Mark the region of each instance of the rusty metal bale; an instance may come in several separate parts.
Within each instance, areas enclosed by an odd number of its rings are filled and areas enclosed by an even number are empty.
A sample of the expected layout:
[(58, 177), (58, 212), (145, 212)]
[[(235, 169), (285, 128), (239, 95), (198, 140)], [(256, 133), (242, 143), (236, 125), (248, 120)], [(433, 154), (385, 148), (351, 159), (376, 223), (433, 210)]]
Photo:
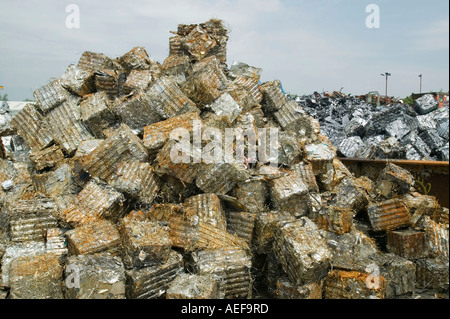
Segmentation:
[(95, 92), (95, 88), (93, 80), (93, 74), (86, 70), (72, 64), (66, 69), (64, 74), (60, 78), (61, 86), (70, 92), (79, 96), (84, 96)]
[(200, 112), (195, 104), (195, 103), (188, 98), (179, 87), (174, 77), (161, 77), (149, 88), (146, 94), (153, 108), (162, 119), (166, 119), (183, 114), (193, 112)]
[(64, 155), (61, 150), (61, 148), (56, 145), (47, 148), (39, 151), (34, 151), (30, 153), (30, 159), (36, 170), (40, 171), (47, 168), (52, 168), (64, 160)]
[(262, 212), (266, 210), (266, 203), (268, 196), (268, 189), (266, 183), (262, 180), (247, 180), (237, 184), (235, 188), (235, 193), (237, 201), (246, 208), (247, 211), (253, 213), (258, 213)]
[(112, 68), (114, 64), (113, 60), (102, 53), (97, 53), (89, 51), (85, 51), (81, 56), (78, 62), (77, 66), (80, 68), (92, 73), (98, 70), (100, 70), (106, 68)]
[(445, 225), (448, 227), (449, 225), (449, 209), (444, 207), (440, 207), (434, 211), (432, 219), (437, 223)]
[(415, 180), (410, 172), (392, 163), (388, 163), (384, 169), (379, 176), (377, 182), (377, 187), (380, 194), (384, 196), (389, 198), (396, 194), (404, 194), (409, 192), (414, 185)]
[(209, 52), (212, 49), (216, 46), (216, 41), (212, 38), (211, 38), (203, 27), (196, 25), (192, 30), (186, 37), (184, 41), (184, 46), (189, 53), (197, 60), (199, 61), (205, 57)]
[(208, 63), (204, 62), (200, 62), (200, 66), (194, 64), (194, 73), (188, 77), (187, 82), (183, 85), (182, 89), (191, 100), (196, 103), (199, 108), (202, 108), (211, 103), (221, 96), (227, 88), (227, 79), (216, 58), (212, 55), (212, 59), (205, 59)]
[(193, 299), (197, 300), (202, 299), (219, 299), (219, 285), (218, 280), (215, 276), (211, 275), (203, 275), (189, 274), (181, 273), (174, 279), (167, 290), (166, 295), (166, 299)]
[(319, 192), (319, 188), (317, 184), (312, 164), (310, 163), (301, 162), (292, 166), (292, 170), (300, 177), (307, 186), (308, 187), (308, 191), (312, 193), (317, 193)]
[(169, 55), (164, 61), (162, 68), (164, 74), (170, 76), (184, 75), (185, 76), (189, 74), (192, 70), (191, 62), (188, 56), (184, 55)]
[(169, 141), (171, 133), (176, 129), (179, 128), (185, 129), (189, 131), (192, 131), (194, 125), (194, 121), (201, 121), (200, 115), (196, 112), (192, 112), (184, 114), (166, 120), (155, 123), (144, 128), (143, 142), (145, 147), (150, 151), (154, 151), (161, 148)]
[(95, 176), (105, 181), (111, 180), (114, 176), (116, 172), (118, 163), (129, 160), (145, 162), (148, 156), (147, 152), (141, 140), (134, 134), (128, 126), (122, 124), (118, 129), (114, 131), (110, 137), (104, 141), (88, 155), (84, 157), (81, 164), (84, 170), (92, 176)]
[(292, 282), (298, 284), (306, 284), (318, 281), (326, 276), (329, 270), (330, 262), (332, 256), (324, 237), (323, 238), (318, 228), (311, 220), (306, 217), (301, 217), (298, 221), (277, 226), (274, 236), (273, 249), (280, 263)]
[(153, 80), (152, 73), (150, 70), (132, 70), (128, 76), (123, 86), (123, 93), (127, 95), (134, 92), (145, 91), (149, 88), (150, 85)]
[(110, 221), (98, 219), (99, 220), (93, 220), (81, 226), (66, 232), (69, 252), (73, 255), (84, 255), (98, 253), (109, 250), (112, 251), (120, 245), (120, 235), (115, 225)]
[(35, 105), (29, 102), (11, 121), (11, 123), (15, 128), (17, 130), (17, 134), (21, 136), (25, 141), (28, 146), (33, 150), (40, 150), (50, 145), (53, 140), (52, 136), (42, 114), (38, 111)]
[(425, 239), (425, 233), (421, 231), (417, 231), (413, 229), (406, 229), (402, 230), (388, 231), (387, 234), (387, 249), (389, 253), (392, 253), (409, 260), (413, 260), (427, 257), (428, 254)]
[(94, 81), (97, 92), (101, 91), (105, 91), (108, 97), (112, 100), (118, 96), (123, 94), (123, 85), (126, 80), (126, 74), (124, 70), (116, 69), (105, 69), (99, 70), (94, 72)]
[(86, 184), (86, 186), (78, 194), (74, 201), (68, 205), (66, 209), (60, 214), (62, 219), (68, 223), (74, 225), (82, 225), (92, 220), (96, 220), (100, 218), (106, 218), (115, 222), (119, 220), (123, 213), (125, 198), (123, 194), (117, 191), (112, 187), (97, 180), (93, 179)]
[(234, 248), (248, 249), (248, 246), (244, 240), (226, 231), (211, 225), (207, 223), (198, 221), (195, 215), (191, 215), (188, 210), (186, 213), (172, 216), (169, 221), (170, 236), (173, 247), (183, 248), (184, 250), (189, 252), (207, 249)]
[(107, 96), (106, 92), (103, 91), (88, 95), (82, 100), (80, 104), (81, 114), (81, 118), (83, 122), (89, 129), (95, 137), (100, 138), (104, 138), (103, 130), (108, 127), (117, 120), (115, 116), (112, 111), (111, 103)]
[(250, 78), (241, 76), (237, 76), (228, 86), (227, 92), (232, 96), (239, 105), (241, 105), (244, 111), (247, 111), (260, 104), (263, 98), (263, 95), (259, 87), (258, 80), (254, 78)]
[(119, 228), (122, 237), (123, 255), (123, 261), (126, 268), (139, 268), (157, 265), (168, 261), (171, 250), (171, 246), (172, 244), (169, 235), (169, 231), (167, 227), (160, 226), (157, 222), (146, 220), (123, 220)]
[(277, 81), (266, 82), (262, 84), (259, 88), (263, 95), (262, 104), (265, 111), (270, 112), (278, 111), (287, 101), (287, 100), (281, 89), (281, 85), (280, 81), (276, 80)]
[(277, 227), (281, 224), (295, 221), (295, 217), (288, 213), (280, 211), (274, 211), (270, 212), (266, 212), (258, 213), (255, 222), (254, 236), (253, 243), (258, 253), (267, 253), (271, 251), (274, 234)]
[(52, 253), (47, 253), (35, 256), (25, 256), (16, 258), (11, 262), (10, 269), (10, 299), (64, 299), (62, 279), (63, 275), (63, 269), (59, 261), (58, 256)]
[(148, 163), (126, 161), (118, 164), (116, 173), (117, 177), (112, 183), (113, 187), (117, 189), (120, 192), (137, 199), (139, 202), (145, 205), (151, 205), (158, 194), (159, 188), (159, 178), (153, 171), (152, 166)]
[(416, 270), (417, 286), (423, 288), (431, 289), (435, 289), (439, 291), (449, 291), (449, 263), (448, 259), (441, 258), (433, 258), (419, 259), (415, 261), (416, 266)]
[[(66, 267), (65, 278), (66, 282), (65, 299), (125, 299), (125, 270), (121, 258), (107, 254), (97, 254), (95, 255), (87, 255), (71, 256), (66, 259)], [(79, 287), (75, 286), (79, 283)]]
[(242, 110), (241, 106), (238, 104), (228, 92), (226, 92), (223, 94), (211, 104), (208, 107), (214, 111), (216, 115), (220, 116), (224, 116), (228, 119), (230, 123), (233, 123), (240, 114), (241, 114)]
[(38, 89), (33, 92), (36, 102), (37, 106), (43, 114), (47, 113), (56, 107), (64, 102), (68, 99), (68, 93), (61, 85), (61, 81), (58, 79), (56, 79)]
[(138, 133), (142, 132), (145, 126), (155, 123), (161, 120), (161, 118), (154, 108), (151, 100), (147, 94), (142, 92), (139, 92), (133, 95), (126, 96), (116, 101), (113, 107), (113, 111), (116, 115), (120, 117), (121, 121), (132, 129), (137, 131)]
[(205, 165), (200, 169), (197, 175), (196, 182), (197, 187), (206, 193), (226, 194), (234, 188), (236, 184), (246, 179), (247, 173), (243, 164), (235, 163), (221, 162), (221, 163)]
[(291, 282), (288, 276), (284, 275), (284, 276), (277, 278), (275, 286), (276, 286), (274, 293), (276, 299), (306, 299), (313, 300), (322, 299), (323, 281), (316, 282), (304, 285), (297, 285)]
[(174, 215), (176, 215), (181, 214), (182, 210), (182, 205), (172, 204), (154, 204), (151, 209), (146, 215), (148, 219), (153, 220), (155, 220), (159, 222), (169, 222), (170, 218)]
[(245, 240), (246, 243), (250, 246), (253, 240), (254, 229), (255, 225), (255, 220), (257, 215), (253, 213), (243, 212), (227, 212), (226, 217), (227, 215), (227, 231), (232, 234), (234, 234), (241, 238)]
[(177, 252), (172, 250), (168, 259), (167, 262), (161, 264), (143, 268), (126, 270), (126, 295), (127, 299), (153, 299), (165, 297), (166, 292), (172, 282), (183, 270), (183, 256)]
[(395, 230), (400, 228), (409, 226), (411, 222), (410, 220), (411, 216), (408, 209), (401, 199), (396, 198), (389, 200), (372, 204), (368, 206), (367, 210), (370, 222), (374, 231), (378, 231)]
[(369, 198), (365, 190), (355, 179), (351, 178), (345, 178), (333, 189), (336, 194), (335, 206), (352, 209), (355, 213), (354, 216), (358, 212), (365, 210), (369, 202)]
[(213, 226), (222, 230), (227, 230), (227, 219), (220, 198), (215, 194), (210, 193), (208, 194), (201, 194), (190, 197), (186, 199), (182, 207), (184, 211), (190, 213), (194, 216), (198, 217), (199, 221), (207, 223)]
[(131, 50), (119, 58), (119, 62), (123, 65), (125, 69), (129, 72), (133, 70), (145, 70), (150, 68), (151, 62), (147, 52), (146, 52), (145, 48), (141, 47), (136, 47)]
[(67, 155), (73, 155), (82, 141), (88, 140), (94, 138), (83, 124), (81, 118), (81, 112), (79, 106), (70, 101), (66, 101), (48, 113), (45, 119), (46, 124), (50, 131), (50, 133), (55, 141)]
[(325, 204), (314, 219), (314, 221), (319, 228), (333, 233), (337, 235), (341, 235), (345, 233), (350, 232), (353, 228), (353, 221), (354, 213), (352, 209), (326, 205)]
[(287, 175), (279, 178), (273, 179), (270, 182), (271, 198), (277, 210), (288, 212), (296, 217), (307, 215), (309, 208), (309, 202), (308, 189), (301, 178), (301, 177), (294, 173), (290, 173)]
[(425, 231), (425, 237), (426, 245), (429, 250), (433, 256), (438, 257), (449, 258), (449, 229), (447, 225), (439, 224), (433, 221), (430, 217), (426, 216), (423, 223), (423, 227)]
[(251, 268), (251, 259), (248, 253), (244, 250), (237, 248), (223, 248), (225, 249), (205, 250), (192, 253), (192, 267), (195, 272), (200, 275), (213, 275), (218, 276), (221, 280), (219, 288), (221, 298), (230, 299), (251, 299), (252, 295), (252, 282), (250, 270)]
[(58, 222), (55, 216), (56, 214), (56, 206), (54, 201), (50, 199), (36, 199), (32, 200), (19, 200), (8, 203), (7, 209), (10, 215), (10, 227), (9, 231), (11, 240), (15, 242), (32, 241), (45, 241), (47, 238), (47, 230), (58, 226)]
[(375, 288), (367, 284), (371, 279), (369, 274), (355, 271), (333, 270), (328, 275), (325, 280), (324, 287), (324, 295), (325, 299), (385, 299), (386, 287), (386, 279), (379, 275), (379, 286)]

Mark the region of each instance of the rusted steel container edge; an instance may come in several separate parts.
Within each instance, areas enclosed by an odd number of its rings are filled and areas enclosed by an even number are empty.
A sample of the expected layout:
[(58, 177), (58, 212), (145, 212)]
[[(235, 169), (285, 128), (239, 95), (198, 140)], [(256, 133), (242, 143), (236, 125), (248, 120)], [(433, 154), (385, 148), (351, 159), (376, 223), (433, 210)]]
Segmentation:
[(387, 163), (392, 163), (408, 170), (412, 173), (416, 181), (415, 186), (419, 193), (427, 195), (435, 196), (441, 206), (449, 208), (449, 162), (437, 161), (425, 161), (403, 160), (371, 159), (351, 158), (339, 158), (356, 177), (366, 176), (375, 181), (378, 177), (379, 174)]

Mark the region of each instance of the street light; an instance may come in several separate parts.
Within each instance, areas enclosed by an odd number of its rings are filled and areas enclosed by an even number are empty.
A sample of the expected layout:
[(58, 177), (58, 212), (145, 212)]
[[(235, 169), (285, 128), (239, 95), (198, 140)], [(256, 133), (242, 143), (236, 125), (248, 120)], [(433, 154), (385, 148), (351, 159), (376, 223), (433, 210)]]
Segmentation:
[(423, 75), (421, 74), (417, 76), (420, 78), (420, 95), (422, 92), (422, 81)]
[(388, 77), (392, 75), (391, 74), (387, 72), (384, 73), (386, 74), (381, 74), (381, 76), (385, 76), (386, 78), (386, 94), (385, 92), (386, 98), (386, 102), (387, 104), (388, 95), (387, 91), (388, 85)]

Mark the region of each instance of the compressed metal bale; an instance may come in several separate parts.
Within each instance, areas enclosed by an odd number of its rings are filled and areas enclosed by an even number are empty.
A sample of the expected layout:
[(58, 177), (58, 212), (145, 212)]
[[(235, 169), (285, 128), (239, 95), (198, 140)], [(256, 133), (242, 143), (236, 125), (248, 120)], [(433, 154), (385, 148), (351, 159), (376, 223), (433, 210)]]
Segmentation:
[(226, 194), (234, 188), (237, 183), (242, 181), (246, 179), (246, 174), (245, 167), (237, 163), (233, 163), (221, 162), (221, 163), (205, 165), (199, 170), (196, 180), (196, 184), (199, 189), (206, 193)]
[(146, 94), (152, 107), (162, 119), (166, 119), (186, 113), (199, 111), (196, 106), (181, 90), (172, 77), (161, 77), (149, 88)]
[(169, 38), (169, 55), (172, 56), (182, 56), (184, 55), (183, 42), (183, 37), (178, 35)]
[(11, 124), (14, 126), (17, 131), (17, 134), (21, 136), (25, 141), (28, 146), (33, 150), (40, 150), (50, 145), (50, 144), (54, 140), (45, 121), (43, 115), (39, 112), (34, 104), (29, 103), (11, 120)]
[(384, 169), (380, 174), (377, 180), (377, 187), (380, 193), (386, 197), (392, 197), (392, 194), (403, 194), (408, 193), (415, 184), (415, 180), (412, 174), (408, 171), (392, 163), (388, 163)]
[(439, 207), (441, 208), (436, 209), (434, 213), (433, 214), (432, 220), (437, 223), (449, 226), (449, 209), (444, 207)]
[(126, 268), (139, 268), (151, 266), (163, 263), (168, 260), (171, 250), (172, 243), (169, 236), (169, 231), (167, 227), (160, 226), (157, 222), (145, 220), (124, 220), (119, 228), (122, 237), (123, 253), (123, 261)]
[(349, 232), (353, 229), (353, 217), (354, 213), (352, 209), (347, 208), (343, 208), (332, 206), (324, 205), (317, 215), (315, 216), (314, 221), (319, 228), (339, 235)]
[(95, 71), (94, 76), (94, 81), (97, 92), (101, 91), (105, 91), (110, 99), (114, 99), (117, 96), (122, 94), (123, 85), (126, 80), (126, 75), (124, 71), (115, 69), (103, 69)]
[(66, 101), (68, 98), (68, 94), (66, 90), (61, 86), (61, 80), (57, 79), (47, 84), (40, 88), (34, 91), (33, 94), (37, 104), (37, 106), (44, 114), (52, 110), (52, 109)]
[(416, 133), (412, 132), (411, 133), (405, 136), (402, 140), (403, 143), (410, 144), (413, 146), (415, 151), (422, 157), (428, 157), (430, 154), (432, 150), (431, 149)]
[(147, 214), (147, 218), (151, 220), (155, 220), (161, 222), (169, 222), (170, 218), (174, 215), (181, 214), (182, 210), (182, 205), (172, 204), (154, 204), (151, 209)]
[(170, 236), (173, 247), (178, 247), (190, 252), (206, 249), (212, 249), (229, 248), (231, 247), (248, 249), (248, 246), (244, 240), (226, 231), (204, 222), (199, 222), (195, 215), (190, 217), (188, 212), (185, 214), (172, 216), (169, 221)]
[(133, 92), (142, 91), (146, 91), (150, 85), (153, 79), (151, 70), (132, 70), (128, 76), (123, 86), (123, 93), (126, 94), (132, 94)]
[(404, 229), (406, 230), (387, 231), (387, 249), (389, 253), (392, 253), (406, 259), (411, 260), (427, 257), (428, 254), (425, 239), (425, 233), (421, 231), (417, 231), (413, 229)]
[(226, 92), (223, 94), (211, 104), (208, 106), (219, 116), (225, 116), (231, 123), (235, 121), (237, 117), (241, 114), (242, 110), (241, 106), (237, 103), (229, 93)]
[(385, 299), (386, 287), (386, 279), (379, 275), (379, 284), (376, 289), (366, 283), (370, 280), (370, 274), (354, 271), (332, 270), (325, 279), (324, 288), (324, 299)]
[(439, 136), (445, 140), (449, 140), (449, 117), (441, 119), (437, 122), (437, 125), (436, 129)]
[(429, 94), (425, 94), (425, 95), (416, 100), (415, 101), (415, 109), (419, 114), (424, 115), (429, 113), (438, 109), (439, 103), (434, 99), (433, 95)]
[(393, 199), (369, 205), (367, 209), (368, 214), (373, 230), (376, 231), (393, 230), (408, 226), (410, 225), (410, 219), (411, 217), (410, 212), (406, 206), (401, 199), (395, 198), (397, 199)]
[(320, 233), (316, 225), (306, 217), (301, 217), (299, 220), (282, 226), (278, 226), (275, 232), (273, 245), (273, 249), (284, 270), (292, 281), (297, 284), (306, 284), (317, 281), (325, 277), (329, 270), (331, 257), (331, 252), (328, 247), (325, 240)]
[(266, 208), (266, 203), (268, 195), (268, 190), (266, 185), (264, 181), (260, 180), (249, 180), (237, 184), (235, 189), (235, 193), (237, 201), (246, 208), (246, 210), (252, 213), (258, 213), (263, 212)]
[(410, 128), (402, 119), (398, 119), (394, 121), (390, 123), (389, 123), (385, 129), (387, 133), (391, 136), (396, 138), (400, 140), (401, 139), (405, 136), (411, 132)]
[(251, 299), (252, 295), (252, 280), (250, 271), (252, 263), (249, 254), (244, 250), (237, 248), (224, 248), (226, 249), (204, 250), (192, 253), (192, 266), (195, 272), (200, 275), (215, 275), (221, 278), (219, 289), (221, 297), (227, 299)]
[(300, 176), (294, 173), (290, 174), (270, 181), (271, 191), (271, 197), (273, 202), (278, 210), (281, 210), (289, 213), (296, 217), (306, 215), (309, 209), (309, 203), (308, 188), (303, 182)]
[(120, 235), (115, 225), (110, 221), (98, 219), (100, 220), (93, 220), (81, 226), (66, 232), (69, 252), (73, 255), (84, 255), (98, 253), (115, 248), (120, 245)]
[(208, 194), (201, 194), (190, 197), (186, 199), (183, 205), (183, 210), (186, 212), (190, 212), (197, 217), (199, 221), (207, 223), (213, 226), (222, 230), (227, 230), (227, 218), (219, 197), (215, 194), (210, 193)]
[(219, 285), (218, 280), (215, 276), (211, 275), (204, 275), (188, 274), (182, 273), (177, 276), (172, 282), (166, 292), (166, 299), (219, 299)]
[(380, 159), (387, 159), (404, 158), (405, 154), (405, 149), (395, 137), (390, 137), (380, 142), (376, 145), (375, 158)]
[(450, 158), (449, 151), (449, 144), (447, 141), (447, 144), (437, 150), (437, 155), (439, 160), (442, 161), (446, 161), (448, 162)]
[(429, 250), (433, 256), (438, 257), (440, 256), (445, 258), (449, 258), (449, 230), (448, 225), (439, 224), (435, 222), (429, 217), (425, 216), (423, 225), (425, 232), (425, 239), (426, 245)]
[(142, 142), (131, 130), (128, 126), (122, 124), (118, 129), (114, 131), (110, 137), (105, 140), (88, 155), (83, 158), (81, 167), (92, 176), (95, 176), (105, 181), (108, 181), (113, 178), (117, 168), (118, 163), (129, 160), (145, 162), (148, 156), (147, 151)]
[(95, 90), (92, 73), (72, 64), (68, 66), (65, 72), (61, 77), (60, 82), (62, 87), (71, 92), (79, 96), (84, 96), (94, 92)]
[(165, 296), (167, 290), (172, 282), (183, 270), (183, 256), (177, 252), (172, 250), (168, 260), (164, 263), (158, 265), (136, 269), (126, 270), (126, 295), (128, 299), (153, 299), (163, 297)]
[(147, 52), (146, 52), (145, 48), (141, 47), (136, 47), (131, 50), (119, 58), (120, 63), (129, 71), (134, 70), (144, 70), (149, 69), (151, 64), (150, 59)]
[(319, 192), (319, 188), (317, 183), (312, 164), (310, 163), (301, 162), (292, 166), (293, 171), (298, 175), (307, 186), (309, 192), (315, 193)]
[(418, 135), (432, 150), (442, 147), (444, 143), (443, 139), (440, 137), (436, 129), (431, 129), (424, 132)]
[(326, 174), (330, 163), (332, 166), (333, 161), (336, 156), (334, 149), (327, 144), (321, 143), (323, 144), (310, 144), (305, 146), (306, 154), (305, 159), (312, 164), (313, 168), (316, 175), (321, 174)]
[[(194, 155), (193, 155), (195, 151), (182, 149), (184, 157), (180, 160), (175, 157), (174, 156), (174, 149), (179, 151), (180, 149), (177, 141), (173, 140), (167, 143), (163, 148), (159, 150), (156, 157), (157, 163), (156, 172), (163, 174), (167, 174), (178, 179), (185, 184), (190, 184), (194, 181), (198, 174), (200, 164), (195, 163)], [(177, 154), (175, 156), (179, 155)]]
[(283, 105), (287, 102), (287, 100), (281, 89), (281, 85), (280, 81), (276, 80), (277, 81), (266, 82), (259, 86), (260, 91), (262, 92), (263, 96), (262, 104), (265, 110), (269, 112), (273, 112), (281, 109)]
[(323, 281), (316, 282), (304, 285), (297, 285), (293, 283), (289, 280), (288, 276), (284, 276), (277, 279), (275, 285), (276, 287), (274, 293), (276, 299), (309, 299), (313, 300), (322, 299)]
[(368, 206), (369, 200), (366, 190), (362, 186), (358, 184), (358, 181), (352, 178), (345, 178), (335, 187), (334, 192), (336, 193), (336, 197), (334, 205), (338, 207), (352, 209), (356, 215), (357, 212), (362, 211)]
[(288, 101), (274, 114), (274, 118), (284, 131), (291, 132), (296, 134), (300, 137), (308, 138), (312, 138), (320, 132), (320, 126), (318, 122), (311, 117), (307, 116), (305, 112), (296, 102), (292, 101)]
[(345, 156), (351, 158), (355, 158), (360, 151), (361, 149), (365, 147), (365, 144), (359, 136), (353, 136), (343, 140), (341, 144), (339, 146), (339, 152)]
[(227, 89), (227, 79), (224, 73), (220, 67), (216, 58), (213, 55), (212, 58), (201, 64), (201, 67), (194, 65), (194, 70), (193, 74), (189, 76), (186, 83), (183, 85), (182, 89), (189, 98), (191, 100), (196, 103), (199, 108), (202, 108), (211, 103), (221, 96), (223, 92)]
[(234, 234), (241, 238), (245, 240), (245, 242), (250, 246), (251, 242), (252, 244), (255, 222), (256, 214), (245, 212), (227, 212), (226, 217), (227, 215), (227, 231), (232, 234)]
[(117, 120), (115, 116), (112, 111), (112, 107), (110, 102), (106, 93), (101, 91), (94, 94), (90, 94), (83, 99), (80, 104), (81, 116), (82, 121), (89, 129), (95, 137), (100, 138), (104, 138), (103, 130), (108, 127)]
[(200, 115), (196, 112), (192, 112), (184, 114), (162, 121), (155, 123), (144, 128), (143, 142), (146, 148), (151, 151), (156, 150), (164, 146), (169, 139), (171, 134), (175, 129), (179, 128), (183, 128), (189, 131), (193, 129), (194, 125), (194, 121), (201, 121)]
[(441, 291), (448, 291), (449, 287), (449, 263), (448, 259), (442, 258), (428, 258), (424, 259), (419, 259), (415, 261), (416, 266), (416, 270), (417, 286), (422, 288), (435, 289)]
[(175, 55), (169, 55), (164, 61), (162, 67), (163, 73), (166, 75), (181, 75), (179, 74), (185, 75), (189, 74), (192, 70), (191, 62), (188, 56), (184, 55), (177, 55), (173, 54)]
[(263, 94), (260, 90), (257, 79), (251, 77), (237, 76), (231, 83), (228, 88), (228, 92), (231, 94), (238, 104), (242, 106), (245, 111), (261, 103), (263, 98)]
[(153, 171), (153, 169), (149, 163), (135, 162), (120, 162), (117, 167), (117, 177), (112, 184), (117, 190), (139, 200), (139, 202), (148, 205), (152, 204), (158, 193), (159, 189), (159, 178)]
[(125, 270), (121, 258), (107, 254), (97, 254), (95, 255), (87, 255), (71, 256), (66, 260), (65, 283), (66, 281), (65, 299), (125, 299)]
[(61, 150), (61, 148), (56, 145), (52, 146), (39, 151), (34, 151), (30, 153), (30, 159), (35, 169), (39, 171), (48, 168), (52, 168), (59, 163), (63, 161), (65, 157)]
[(266, 253), (270, 251), (272, 247), (272, 243), (274, 236), (275, 230), (278, 226), (276, 225), (280, 224), (294, 221), (295, 219), (292, 215), (288, 213), (282, 212), (272, 211), (274, 212), (266, 212), (258, 213), (255, 222), (254, 235), (253, 239), (253, 243), (258, 253)]
[(184, 40), (184, 46), (189, 53), (197, 60), (199, 61), (207, 55), (211, 49), (213, 49), (217, 44), (215, 40), (211, 37), (209, 35), (203, 27), (196, 25), (191, 31)]
[(360, 261), (374, 254), (378, 253), (378, 249), (376, 244), (373, 239), (362, 232), (355, 229), (350, 232), (340, 235), (329, 232), (326, 233), (327, 244), (332, 254), (331, 262), (333, 267), (348, 270), (356, 270), (355, 265)]
[(34, 256), (25, 256), (16, 258), (11, 262), (10, 269), (10, 299), (64, 299), (62, 281), (63, 269), (59, 262), (58, 256), (50, 253), (40, 255)]
[[(278, 158), (277, 160), (279, 165), (281, 164), (287, 166), (292, 166), (293, 164), (298, 162), (301, 157), (303, 152), (302, 145), (300, 138), (294, 135), (284, 132), (280, 132), (278, 138)], [(270, 153), (272, 145), (271, 147), (270, 143), (267, 147), (267, 152)]]
[(92, 140), (87, 140), (80, 143), (76, 152), (72, 158), (76, 160), (81, 158), (84, 156), (88, 155), (98, 147), (104, 140), (105, 139), (90, 139)]
[(61, 212), (61, 216), (67, 223), (75, 225), (82, 225), (92, 220), (96, 220), (100, 218), (107, 218), (115, 222), (122, 216), (124, 208), (125, 197), (111, 186), (101, 183), (97, 180), (93, 179), (86, 184), (86, 185), (83, 189), (77, 196), (72, 203), (69, 204), (65, 210)]
[(50, 128), (50, 133), (56, 142), (67, 154), (72, 155), (76, 150), (81, 141), (92, 139), (93, 137), (91, 134), (83, 124), (81, 120), (81, 113), (78, 106), (69, 101), (66, 101), (48, 113), (45, 119), (46, 125)]
[(185, 199), (196, 194), (197, 189), (194, 183), (190, 184), (186, 184), (179, 179), (175, 177), (166, 174), (162, 176), (161, 181), (160, 192), (158, 195), (158, 199), (166, 203), (172, 203), (179, 204), (183, 203)]
[(77, 66), (80, 68), (92, 73), (98, 70), (100, 70), (106, 68), (112, 68), (113, 64), (113, 60), (102, 53), (97, 53), (89, 51), (85, 51), (81, 56), (78, 62)]
[(155, 123), (162, 119), (153, 106), (153, 103), (147, 93), (138, 93), (131, 96), (127, 96), (117, 101), (113, 108), (115, 114), (116, 114), (121, 118), (122, 122), (129, 126), (132, 129), (141, 132), (145, 126)]
[(237, 61), (233, 61), (232, 65), (231, 63), (229, 75), (235, 78), (254, 79), (259, 82), (259, 80), (263, 69), (254, 67), (242, 62)]
[(367, 125), (368, 122), (364, 119), (359, 117), (354, 117), (350, 122), (345, 125), (344, 130), (345, 134), (349, 137), (354, 136), (363, 136), (365, 133), (365, 129)]
[(419, 132), (423, 132), (428, 130), (436, 128), (437, 124), (430, 114), (426, 114), (428, 115), (418, 115), (415, 119), (417, 123)]

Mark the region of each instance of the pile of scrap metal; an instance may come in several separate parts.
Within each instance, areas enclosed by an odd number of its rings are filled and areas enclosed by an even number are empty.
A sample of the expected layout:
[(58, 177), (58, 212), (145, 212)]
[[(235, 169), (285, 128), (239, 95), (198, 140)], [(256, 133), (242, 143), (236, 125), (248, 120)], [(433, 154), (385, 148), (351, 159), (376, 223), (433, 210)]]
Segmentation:
[(362, 99), (335, 93), (322, 95), (316, 92), (314, 94), (297, 98), (298, 104), (305, 110), (307, 114), (319, 120), (323, 134), (327, 136), (338, 149), (339, 156), (351, 158), (378, 159), (395, 159), (445, 161), (449, 161), (449, 107), (438, 108), (438, 103), (431, 94), (427, 94), (416, 100), (414, 106), (406, 104), (396, 103), (381, 106), (371, 103), (367, 103)]
[[(433, 197), (420, 195), (414, 191), (414, 180), (408, 172), (394, 165), (388, 165), (376, 181), (354, 177), (338, 159), (333, 145), (320, 131), (319, 123), (294, 102), (286, 99), (277, 81), (259, 84), (260, 69), (234, 62), (228, 70), (225, 62), (227, 33), (220, 20), (212, 20), (200, 25), (180, 25), (175, 36), (170, 39), (170, 55), (161, 65), (149, 58), (145, 50), (139, 47), (116, 59), (92, 52), (83, 53), (78, 64), (69, 66), (63, 76), (35, 91), (36, 103), (30, 103), (12, 119), (13, 135), (3, 136), (4, 156), (0, 163), (0, 218), (1, 298), (166, 298), (170, 299), (265, 298), (333, 299), (338, 298), (387, 298), (414, 297), (418, 288), (443, 294), (448, 292), (448, 210), (439, 206)], [(265, 132), (257, 129), (278, 129), (274, 144), (258, 133), (257, 160), (251, 149), (252, 143), (231, 143), (231, 157), (215, 163), (207, 160), (210, 135), (196, 130), (198, 125), (223, 133), (232, 128), (245, 132)], [(182, 150), (185, 161), (174, 161), (174, 150), (181, 138), (179, 132), (194, 140), (194, 145)], [(202, 157), (194, 151), (196, 134), (200, 134)]]

